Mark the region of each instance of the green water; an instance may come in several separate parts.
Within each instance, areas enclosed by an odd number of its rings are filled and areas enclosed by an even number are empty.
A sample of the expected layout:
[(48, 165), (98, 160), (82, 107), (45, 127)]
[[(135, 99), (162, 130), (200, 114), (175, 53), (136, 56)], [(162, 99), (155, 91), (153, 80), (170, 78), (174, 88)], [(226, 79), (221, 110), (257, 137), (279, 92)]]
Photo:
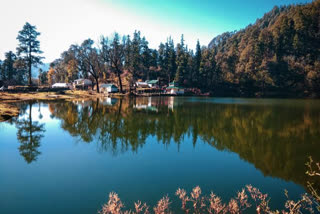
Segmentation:
[[(189, 191), (198, 184), (206, 195), (212, 191), (221, 196), (224, 201), (228, 200), (247, 184), (256, 186), (271, 197), (271, 208), (281, 209), (285, 200), (283, 192), (286, 188), (292, 198), (296, 198), (307, 190), (306, 185), (307, 180), (305, 163), (310, 155), (319, 162), (320, 158), (320, 100), (248, 99), (211, 98), (156, 97), (150, 98), (125, 99), (121, 100), (111, 99), (89, 101), (57, 102), (35, 102), (17, 103), (21, 110), (19, 117), (0, 124), (0, 214), (30, 213), (34, 214), (41, 213), (96, 213), (107, 200), (108, 192), (116, 191), (127, 207), (131, 208), (134, 201), (141, 200), (153, 206), (162, 196), (167, 195), (176, 201), (175, 191), (180, 187)], [(179, 204), (173, 202), (170, 207), (176, 212)]]

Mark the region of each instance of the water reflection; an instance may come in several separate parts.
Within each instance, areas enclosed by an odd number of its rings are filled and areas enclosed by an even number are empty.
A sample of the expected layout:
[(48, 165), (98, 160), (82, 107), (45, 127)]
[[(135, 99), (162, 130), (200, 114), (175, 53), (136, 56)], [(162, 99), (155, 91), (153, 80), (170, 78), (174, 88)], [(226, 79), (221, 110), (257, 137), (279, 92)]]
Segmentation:
[[(17, 130), (17, 137), (18, 141), (22, 144), (19, 147), (19, 151), (20, 153), (24, 158), (27, 163), (30, 163), (36, 160), (37, 160), (37, 156), (41, 154), (38, 150), (40, 146), (40, 142), (44, 135), (45, 130), (44, 125), (45, 124), (41, 124), (37, 121), (33, 121), (32, 118), (32, 109), (33, 103), (31, 102), (27, 105), (29, 105), (29, 112), (26, 117), (19, 118), (19, 119), (15, 121), (16, 126)], [(42, 118), (41, 110), (39, 104), (39, 118)]]
[[(172, 143), (182, 146), (187, 136), (191, 136), (192, 142), (195, 147), (200, 143), (204, 142), (220, 150), (225, 150), (237, 153), (241, 158), (251, 163), (265, 175), (277, 177), (297, 183), (305, 186), (306, 177), (304, 164), (309, 156), (313, 156), (315, 160), (319, 160), (320, 119), (319, 102), (315, 101), (297, 101), (265, 100), (261, 103), (252, 101), (240, 102), (213, 102), (203, 99), (199, 100), (169, 97), (160, 98), (110, 99), (89, 101), (55, 102), (47, 103), (52, 118), (60, 119), (62, 128), (72, 136), (86, 143), (96, 142), (100, 151), (107, 151), (117, 155), (128, 151), (139, 152), (139, 148), (145, 145), (149, 136), (155, 136), (158, 142), (165, 145)], [(15, 123), (18, 129), (17, 138), (21, 143), (20, 152), (28, 163), (34, 161), (40, 153), (38, 149), (45, 130), (43, 124), (32, 121), (31, 112), (33, 104), (29, 102), (29, 117), (19, 118)]]

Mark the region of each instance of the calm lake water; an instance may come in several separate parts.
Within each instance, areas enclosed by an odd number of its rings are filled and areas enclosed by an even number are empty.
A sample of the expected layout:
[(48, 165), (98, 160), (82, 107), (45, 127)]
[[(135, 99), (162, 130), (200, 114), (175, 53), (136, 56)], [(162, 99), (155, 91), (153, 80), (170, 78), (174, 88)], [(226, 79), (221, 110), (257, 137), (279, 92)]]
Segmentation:
[[(174, 192), (180, 187), (189, 191), (198, 184), (206, 194), (213, 191), (227, 201), (247, 184), (251, 184), (271, 196), (271, 208), (281, 208), (285, 200), (284, 189), (288, 189), (290, 197), (295, 198), (306, 191), (305, 163), (310, 155), (319, 162), (320, 158), (320, 100), (256, 99), (157, 97), (126, 100), (109, 99), (89, 101), (57, 102), (38, 102), (16, 103), (21, 109), (20, 116), (0, 124), (0, 213), (5, 214), (27, 213), (38, 214), (74, 213), (79, 214), (96, 213), (107, 200), (108, 192), (116, 191), (127, 207), (131, 208), (134, 201), (141, 200), (153, 206), (163, 196), (168, 194), (170, 198), (175, 199)], [(175, 210), (180, 204), (174, 203), (170, 206)]]

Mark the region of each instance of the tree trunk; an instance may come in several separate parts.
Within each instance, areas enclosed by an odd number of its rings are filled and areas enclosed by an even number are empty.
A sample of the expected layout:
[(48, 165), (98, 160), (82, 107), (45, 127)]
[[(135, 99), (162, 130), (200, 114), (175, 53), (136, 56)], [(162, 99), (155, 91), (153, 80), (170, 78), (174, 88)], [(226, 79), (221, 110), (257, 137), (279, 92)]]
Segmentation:
[(31, 72), (32, 66), (31, 60), (31, 56), (29, 57), (28, 70), (29, 76), (28, 85), (31, 86), (32, 84), (31, 79), (31, 74), (32, 76)]
[(117, 73), (119, 82), (120, 89), (120, 93), (123, 93), (122, 83), (121, 78), (119, 70)]
[(100, 93), (99, 85), (98, 78), (95, 78), (96, 82), (96, 84), (97, 90), (96, 88), (97, 93)]

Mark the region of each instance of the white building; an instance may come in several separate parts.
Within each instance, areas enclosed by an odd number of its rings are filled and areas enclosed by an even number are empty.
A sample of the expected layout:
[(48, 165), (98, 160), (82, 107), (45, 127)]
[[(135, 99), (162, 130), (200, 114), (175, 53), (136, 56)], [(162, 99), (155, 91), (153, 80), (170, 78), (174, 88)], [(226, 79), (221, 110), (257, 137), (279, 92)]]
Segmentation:
[(177, 95), (183, 95), (184, 93), (184, 88), (180, 87), (179, 86), (176, 82), (171, 82), (170, 84), (169, 82), (169, 87), (166, 88), (166, 90), (168, 94)]
[(76, 80), (75, 80), (73, 84), (74, 86), (74, 88), (84, 88), (82, 89), (87, 88), (91, 86), (92, 86), (92, 81), (88, 79), (78, 79)]
[(56, 83), (52, 85), (52, 88), (56, 88), (67, 89), (71, 89), (72, 87), (72, 85), (68, 83)]
[(150, 88), (150, 87), (147, 82), (143, 82), (140, 81), (136, 82), (136, 87), (139, 88)]
[(100, 91), (103, 92), (114, 93), (119, 91), (118, 87), (116, 85), (112, 84), (100, 84)]

